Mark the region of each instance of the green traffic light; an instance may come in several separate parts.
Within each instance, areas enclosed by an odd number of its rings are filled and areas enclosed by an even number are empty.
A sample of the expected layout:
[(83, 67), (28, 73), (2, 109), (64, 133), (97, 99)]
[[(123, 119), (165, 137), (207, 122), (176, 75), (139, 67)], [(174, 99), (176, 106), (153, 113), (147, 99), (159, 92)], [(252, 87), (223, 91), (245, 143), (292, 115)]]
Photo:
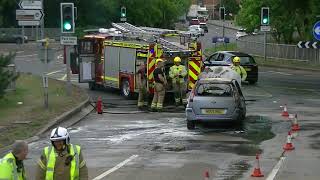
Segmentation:
[(69, 22), (65, 22), (63, 26), (65, 30), (71, 30), (72, 27), (70, 23)]
[(125, 13), (121, 13), (121, 17), (125, 17), (127, 15)]
[(268, 18), (264, 18), (263, 21), (264, 24), (267, 24), (268, 22)]

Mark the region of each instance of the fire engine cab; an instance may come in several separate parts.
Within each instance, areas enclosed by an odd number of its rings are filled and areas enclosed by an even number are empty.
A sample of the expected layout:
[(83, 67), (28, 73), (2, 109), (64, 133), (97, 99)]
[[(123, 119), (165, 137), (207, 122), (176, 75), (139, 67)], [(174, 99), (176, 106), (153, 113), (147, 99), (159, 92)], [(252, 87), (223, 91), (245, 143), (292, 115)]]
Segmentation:
[[(182, 65), (185, 65), (188, 71), (188, 77), (185, 78), (188, 85), (188, 89), (192, 89), (200, 73), (202, 63), (201, 44), (188, 38), (183, 33), (171, 30), (143, 27), (139, 28), (127, 23), (113, 23), (114, 28), (107, 30), (103, 33), (89, 33), (79, 40), (78, 45), (78, 59), (79, 83), (89, 83), (89, 87), (92, 89), (99, 87), (108, 87), (122, 90), (121, 94), (126, 97), (131, 97), (138, 90), (136, 86), (136, 75), (140, 65), (145, 64), (147, 68), (147, 86), (149, 93), (153, 93), (153, 83), (154, 85), (153, 73), (156, 59), (160, 58), (165, 60), (165, 69), (166, 77), (169, 83), (166, 88), (167, 92), (171, 92), (172, 88), (168, 74), (170, 68), (173, 64), (174, 57), (179, 56), (182, 60)], [(180, 41), (174, 41), (178, 36)], [(187, 46), (183, 45), (187, 42)]]

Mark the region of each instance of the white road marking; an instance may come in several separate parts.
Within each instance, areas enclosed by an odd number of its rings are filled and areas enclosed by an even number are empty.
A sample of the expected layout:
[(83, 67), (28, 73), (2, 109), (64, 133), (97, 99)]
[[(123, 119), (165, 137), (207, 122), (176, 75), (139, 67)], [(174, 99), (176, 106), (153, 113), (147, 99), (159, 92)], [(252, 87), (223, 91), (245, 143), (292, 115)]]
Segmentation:
[(283, 163), (286, 157), (281, 157), (277, 164), (275, 165), (271, 172), (266, 179), (267, 180), (274, 180), (276, 175), (277, 175), (278, 172), (281, 167), (281, 166)]
[(60, 70), (55, 71), (48, 73), (47, 74), (47, 75), (51, 75), (56, 73), (64, 71), (64, 69), (62, 69)]
[(28, 57), (37, 56), (39, 54), (32, 54), (28, 55), (16, 56), (17, 58), (21, 58)]
[(57, 59), (63, 59), (63, 55), (62, 54), (58, 56), (57, 55)]
[(138, 157), (138, 155), (133, 155), (124, 161), (120, 163), (114, 167), (105, 172), (98, 176), (93, 179), (94, 180), (100, 180), (113, 172), (114, 172), (119, 169), (125, 165), (129, 162)]
[(64, 75), (64, 76), (59, 79), (60, 80), (65, 80), (67, 76), (67, 74)]
[(273, 71), (267, 71), (267, 73), (272, 73), (284, 75), (290, 76), (294, 74), (285, 73), (283, 72)]
[(19, 54), (25, 52), (23, 51), (17, 51), (16, 54)]

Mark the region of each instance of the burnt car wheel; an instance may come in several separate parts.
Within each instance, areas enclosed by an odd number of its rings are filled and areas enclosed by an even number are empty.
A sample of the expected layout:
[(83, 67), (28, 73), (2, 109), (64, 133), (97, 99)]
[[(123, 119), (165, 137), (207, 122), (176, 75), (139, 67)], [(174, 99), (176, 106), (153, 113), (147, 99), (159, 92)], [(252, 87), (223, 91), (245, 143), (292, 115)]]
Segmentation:
[(195, 122), (191, 121), (187, 121), (187, 129), (190, 130), (194, 130), (195, 128)]

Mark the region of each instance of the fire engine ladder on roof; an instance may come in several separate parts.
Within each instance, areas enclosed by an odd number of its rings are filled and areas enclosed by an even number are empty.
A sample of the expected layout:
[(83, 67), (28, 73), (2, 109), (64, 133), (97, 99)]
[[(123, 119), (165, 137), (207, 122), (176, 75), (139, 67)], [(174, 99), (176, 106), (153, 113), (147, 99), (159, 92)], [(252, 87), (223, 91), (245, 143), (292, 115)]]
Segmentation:
[(153, 33), (161, 35), (160, 34), (166, 35), (164, 34), (178, 34), (178, 31), (176, 30), (164, 29), (158, 28), (144, 27), (140, 27), (142, 30)]
[[(118, 29), (124, 33), (127, 34), (144, 36), (151, 37), (162, 35), (159, 33), (177, 32), (174, 30), (162, 29), (158, 28), (154, 28), (144, 27), (140, 28), (135, 26), (128, 23), (112, 23), (112, 26)], [(185, 51), (189, 51), (178, 45), (172, 42), (166, 40), (162, 38), (157, 38), (158, 43), (160, 43), (162, 47), (163, 47), (165, 51), (180, 51), (178, 52)]]

